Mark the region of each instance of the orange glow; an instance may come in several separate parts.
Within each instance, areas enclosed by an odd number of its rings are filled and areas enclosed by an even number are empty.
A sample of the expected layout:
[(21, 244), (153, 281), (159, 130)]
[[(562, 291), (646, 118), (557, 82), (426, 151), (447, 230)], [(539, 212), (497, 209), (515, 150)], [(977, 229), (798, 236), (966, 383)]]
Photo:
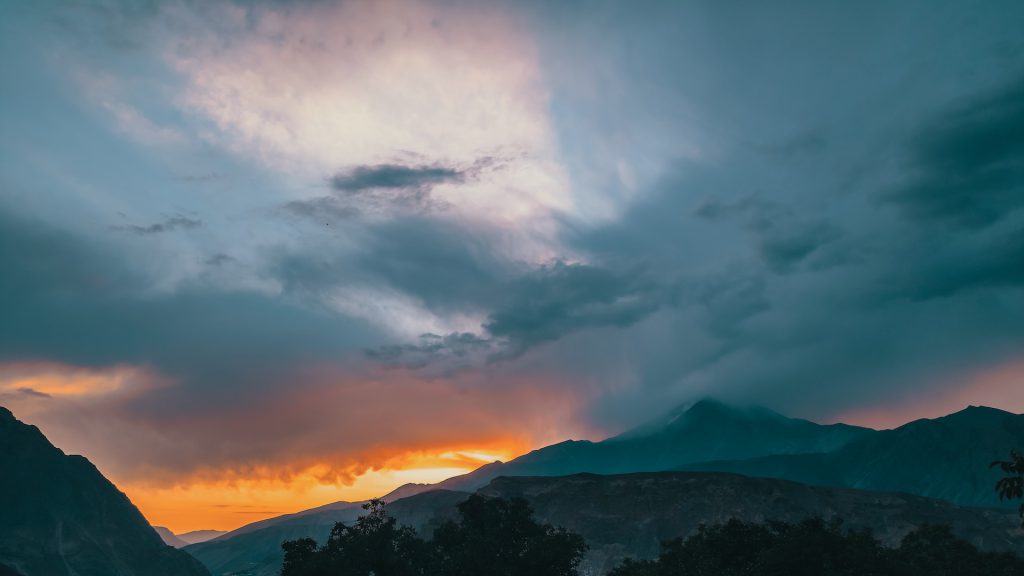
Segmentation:
[(478, 450), (467, 449), (447, 450), (432, 454), (408, 454), (398, 459), (402, 467), (371, 470), (359, 476), (349, 485), (322, 484), (322, 467), (315, 466), (305, 473), (295, 475), (286, 480), (199, 481), (172, 487), (154, 487), (144, 483), (119, 485), (153, 525), (164, 526), (176, 533), (199, 529), (231, 530), (252, 522), (275, 516), (299, 511), (338, 501), (359, 501), (384, 495), (405, 483), (434, 483), (472, 470), (495, 459), (508, 460), (528, 450), (522, 443), (511, 440), (504, 449), (492, 444)]
[(446, 378), (423, 378), (410, 371), (394, 370), (354, 373), (331, 366), (311, 366), (293, 373), (292, 384), (247, 396), (244, 401), (165, 409), (151, 399), (159, 393), (175, 399), (177, 382), (143, 366), (116, 366), (94, 369), (47, 363), (0, 364), (0, 404), (10, 408), (21, 421), (38, 426), (53, 444), (69, 454), (82, 454), (134, 502), (151, 523), (179, 532), (200, 529), (229, 530), (259, 520), (342, 500), (355, 501), (383, 495), (406, 483), (432, 483), (473, 470), (495, 460), (508, 460), (531, 449), (586, 432), (574, 419), (580, 400), (578, 389), (558, 379), (535, 376), (506, 376), (485, 386), (464, 373)]
[(0, 392), (26, 392), (32, 394), (50, 396), (84, 396), (108, 394), (125, 388), (140, 378), (140, 371), (134, 367), (123, 366), (100, 370), (78, 369), (60, 365), (42, 363), (0, 364)]

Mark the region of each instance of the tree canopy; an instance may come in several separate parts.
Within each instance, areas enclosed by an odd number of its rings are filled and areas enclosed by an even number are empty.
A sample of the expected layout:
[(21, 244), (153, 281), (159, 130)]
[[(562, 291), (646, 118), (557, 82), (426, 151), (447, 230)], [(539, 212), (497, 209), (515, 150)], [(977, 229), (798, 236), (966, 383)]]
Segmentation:
[(397, 520), (387, 515), (383, 501), (373, 499), (363, 507), (368, 511), (350, 526), (338, 522), (324, 546), (309, 538), (286, 542), (282, 545), (285, 553), (281, 576), (476, 576), (483, 574), (498, 576), (574, 576), (585, 549), (584, 541), (579, 535), (535, 521), (527, 503), (519, 498), (509, 500), (472, 495), (458, 506), (459, 519), (445, 523), (436, 529), (432, 540), (425, 541), (410, 527), (397, 525)]
[(686, 539), (679, 538), (663, 543), (660, 558), (643, 561), (627, 560), (608, 576), (1007, 576), (1024, 574), (1024, 560), (1013, 555), (981, 552), (968, 542), (956, 538), (948, 527), (924, 526), (906, 535), (898, 548), (886, 548), (867, 531), (845, 531), (839, 522), (826, 522), (820, 519), (810, 519), (794, 524), (776, 522), (765, 524), (748, 523), (735, 520), (719, 525), (702, 527), (697, 533)]

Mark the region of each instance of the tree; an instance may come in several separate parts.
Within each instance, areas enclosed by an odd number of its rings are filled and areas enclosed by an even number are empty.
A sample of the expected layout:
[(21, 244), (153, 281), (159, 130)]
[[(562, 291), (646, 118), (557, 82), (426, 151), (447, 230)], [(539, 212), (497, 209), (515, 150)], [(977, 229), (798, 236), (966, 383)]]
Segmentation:
[(403, 526), (399, 527), (395, 519), (386, 513), (383, 501), (375, 499), (362, 506), (368, 513), (358, 518), (354, 525), (350, 526), (339, 523), (334, 526), (326, 544), (318, 549), (312, 539), (307, 538), (283, 543), (285, 555), (281, 576), (420, 576), (426, 574), (425, 569), (428, 563), (428, 548), (411, 527)]
[(483, 574), (494, 576), (574, 576), (586, 548), (582, 536), (545, 524), (534, 522), (531, 510), (524, 499), (489, 498), (474, 494), (458, 506), (460, 522), (446, 522), (435, 531), (433, 541), (436, 574), (447, 576), (477, 576)]
[[(1007, 475), (996, 483), (995, 488), (1001, 500), (1015, 500), (1024, 498), (1024, 455), (1015, 450), (1011, 450), (1010, 455), (1010, 459), (1005, 461), (998, 460), (991, 463), (989, 467), (998, 467)], [(1019, 507), (1019, 513), (1022, 519), (1022, 526), (1024, 526), (1024, 503)]]
[(970, 543), (956, 537), (948, 527), (924, 526), (906, 535), (898, 548), (885, 548), (870, 532), (843, 530), (841, 522), (812, 518), (794, 524), (779, 522), (760, 524), (733, 520), (721, 525), (701, 527), (693, 536), (663, 542), (660, 556), (654, 560), (639, 561), (627, 560), (608, 576), (1008, 576), (1024, 574), (1024, 560), (1010, 553), (983, 553)]
[(281, 576), (509, 576), (574, 576), (585, 549), (582, 538), (575, 534), (534, 521), (530, 508), (524, 500), (507, 500), (474, 495), (458, 506), (459, 519), (440, 525), (430, 543), (420, 539), (412, 528), (398, 525), (395, 519), (387, 514), (382, 500), (373, 500), (363, 507), (369, 512), (359, 517), (354, 525), (336, 524), (327, 542), (319, 548), (314, 540), (307, 538), (283, 543), (285, 555)]

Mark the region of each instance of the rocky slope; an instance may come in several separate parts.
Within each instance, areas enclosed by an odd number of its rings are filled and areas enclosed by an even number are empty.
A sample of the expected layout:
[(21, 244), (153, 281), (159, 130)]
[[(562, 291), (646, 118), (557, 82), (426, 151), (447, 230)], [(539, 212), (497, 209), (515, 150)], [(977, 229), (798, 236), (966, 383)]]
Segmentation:
[(80, 456), (69, 456), (53, 446), (37, 428), (18, 421), (7, 409), (0, 407), (0, 537), (0, 572), (25, 576), (209, 576), (207, 570), (192, 557), (165, 544), (132, 503), (87, 460)]

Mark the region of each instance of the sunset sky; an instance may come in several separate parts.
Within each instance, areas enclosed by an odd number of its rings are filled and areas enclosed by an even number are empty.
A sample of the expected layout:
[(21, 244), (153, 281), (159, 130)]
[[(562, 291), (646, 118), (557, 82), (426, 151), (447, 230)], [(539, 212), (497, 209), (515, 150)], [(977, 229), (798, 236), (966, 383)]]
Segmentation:
[(788, 415), (885, 427), (982, 403), (1024, 413), (1024, 43), (1022, 2), (807, 2), (171, 1), (0, 2), (0, 402), (67, 452), (86, 455), (156, 523), (175, 530), (224, 529), (330, 502), (378, 496), (403, 483), (435, 481), (566, 438), (603, 438), (703, 396), (763, 404)]

